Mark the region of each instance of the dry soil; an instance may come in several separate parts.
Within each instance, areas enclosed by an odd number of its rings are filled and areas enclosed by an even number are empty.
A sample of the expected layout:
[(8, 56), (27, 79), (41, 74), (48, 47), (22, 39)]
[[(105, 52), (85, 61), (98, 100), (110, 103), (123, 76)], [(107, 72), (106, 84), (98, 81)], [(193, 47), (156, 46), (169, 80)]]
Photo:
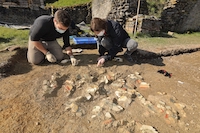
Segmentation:
[[(75, 58), (80, 59), (79, 65), (74, 67), (69, 63), (63, 64), (51, 64), (47, 62), (39, 66), (32, 65), (27, 62), (26, 55), (27, 49), (20, 49), (15, 52), (5, 52), (1, 53), (2, 60), (1, 67), (0, 92), (0, 132), (5, 133), (117, 133), (115, 132), (124, 133), (138, 133), (142, 132), (149, 133), (153, 132), (166, 133), (200, 133), (200, 51), (196, 50), (190, 51), (185, 50), (185, 53), (179, 51), (177, 55), (165, 54), (165, 56), (160, 55), (155, 52), (140, 49), (132, 55), (135, 60), (135, 64), (130, 64), (125, 60), (122, 62), (109, 61), (102, 67), (96, 67), (96, 60), (98, 56), (96, 49), (83, 49), (83, 53), (77, 53)], [(134, 91), (134, 95), (130, 104), (120, 112), (109, 111), (103, 108), (102, 112), (108, 111), (113, 116), (110, 118), (99, 116), (92, 118), (92, 111), (96, 105), (98, 106), (102, 99), (111, 98), (114, 104), (116, 99), (110, 96), (115, 96), (115, 91), (121, 89), (125, 91), (129, 89)], [(80, 96), (84, 96), (88, 88), (93, 85), (98, 83), (101, 77), (110, 73), (116, 77), (107, 83), (105, 89), (108, 94), (90, 94), (93, 98), (89, 100), (79, 101), (77, 110), (66, 109), (66, 103), (75, 99)], [(51, 79), (52, 74), (56, 74), (60, 75), (56, 78), (57, 86), (49, 95), (43, 95), (43, 81)], [(138, 87), (134, 79), (131, 82), (127, 75), (134, 74), (138, 72), (142, 78), (141, 81), (148, 83), (150, 87), (142, 88)], [(68, 96), (62, 85), (67, 80), (73, 81), (75, 89), (72, 95)], [(126, 83), (129, 79), (129, 88), (124, 86), (110, 87), (113, 82), (119, 82), (124, 79)], [(171, 78), (163, 74), (156, 72), (159, 70), (165, 70), (171, 74)], [(149, 131), (141, 130), (142, 125), (147, 125), (151, 127)], [(151, 105), (144, 103), (139, 95), (141, 95), (147, 103), (151, 103)], [(123, 59), (123, 51), (117, 55)], [(77, 113), (78, 109), (82, 111), (81, 115)], [(92, 80), (87, 80), (87, 76), (92, 77)], [(79, 84), (83, 76), (85, 80)], [(169, 52), (174, 52), (174, 50), (169, 50)]]

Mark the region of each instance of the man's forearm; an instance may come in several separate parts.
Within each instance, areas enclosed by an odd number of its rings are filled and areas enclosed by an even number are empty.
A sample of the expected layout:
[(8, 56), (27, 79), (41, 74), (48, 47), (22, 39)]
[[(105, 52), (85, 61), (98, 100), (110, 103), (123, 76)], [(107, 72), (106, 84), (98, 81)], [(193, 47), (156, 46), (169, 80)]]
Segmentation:
[(32, 42), (36, 48), (44, 54), (47, 55), (45, 54), (49, 51), (43, 47), (40, 41), (32, 41)]

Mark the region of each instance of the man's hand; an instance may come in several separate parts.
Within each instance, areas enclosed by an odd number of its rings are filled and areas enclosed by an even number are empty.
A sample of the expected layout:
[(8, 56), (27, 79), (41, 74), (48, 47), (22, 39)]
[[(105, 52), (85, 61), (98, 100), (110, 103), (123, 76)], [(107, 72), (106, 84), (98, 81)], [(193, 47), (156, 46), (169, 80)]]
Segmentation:
[(102, 66), (103, 66), (104, 62), (105, 64), (105, 59), (100, 57), (98, 60), (97, 67)]
[(53, 62), (52, 63), (57, 61), (57, 60), (53, 54), (52, 54), (48, 51), (46, 54), (46, 58), (49, 62)]
[(70, 58), (72, 66), (74, 66), (78, 65), (78, 61), (74, 56), (70, 56)]

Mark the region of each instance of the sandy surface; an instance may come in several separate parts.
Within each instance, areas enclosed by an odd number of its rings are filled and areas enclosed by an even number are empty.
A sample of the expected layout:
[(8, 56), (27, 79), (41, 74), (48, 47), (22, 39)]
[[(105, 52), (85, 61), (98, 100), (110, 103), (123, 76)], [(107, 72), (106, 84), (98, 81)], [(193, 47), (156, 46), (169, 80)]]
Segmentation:
[[(22, 49), (12, 55), (10, 66), (5, 70), (7, 78), (2, 74), (0, 82), (0, 132), (5, 133), (73, 133), (138, 133), (142, 132), (149, 133), (157, 132), (162, 133), (199, 133), (200, 131), (200, 76), (200, 51), (172, 56), (155, 56), (156, 53), (140, 50), (132, 55), (135, 60), (135, 64), (130, 64), (126, 61), (122, 62), (117, 62), (111, 61), (106, 63), (104, 67), (96, 67), (96, 60), (98, 56), (96, 50), (83, 50), (81, 54), (76, 54), (76, 58), (81, 60), (78, 66), (73, 67), (70, 63), (62, 64), (54, 64), (46, 63), (40, 66), (35, 66), (28, 63), (26, 59), (26, 49)], [(44, 91), (44, 82), (53, 80), (51, 75), (54, 75), (56, 84), (52, 91), (48, 93)], [(165, 70), (171, 74), (171, 78), (163, 74), (156, 72), (159, 70)], [(122, 110), (116, 111), (112, 109), (113, 105), (122, 107)], [(66, 90), (66, 80), (68, 83), (67, 85), (73, 87), (73, 90)], [(130, 101), (120, 102), (120, 98), (129, 98)], [(140, 87), (140, 82), (144, 82), (150, 86)], [(93, 89), (98, 86), (99, 91), (89, 92), (89, 89)], [(116, 96), (116, 92), (121, 92), (120, 96)], [(101, 108), (97, 111), (93, 110), (98, 107)], [(137, 79), (129, 77), (135, 75)], [(123, 58), (122, 53), (118, 56)], [(89, 95), (91, 98), (85, 98)], [(147, 56), (149, 52), (151, 56)], [(7, 52), (1, 54), (5, 55)]]

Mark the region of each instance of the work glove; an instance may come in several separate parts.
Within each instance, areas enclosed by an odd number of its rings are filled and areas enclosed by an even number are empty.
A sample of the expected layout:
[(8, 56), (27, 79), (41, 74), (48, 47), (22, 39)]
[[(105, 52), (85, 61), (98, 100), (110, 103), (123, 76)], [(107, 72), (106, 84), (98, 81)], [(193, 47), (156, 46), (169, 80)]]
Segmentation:
[(48, 51), (46, 54), (46, 58), (49, 62), (53, 62), (52, 63), (57, 61), (57, 60), (53, 54), (52, 54)]
[(70, 56), (70, 58), (72, 66), (74, 66), (78, 65), (78, 61), (74, 56)]

